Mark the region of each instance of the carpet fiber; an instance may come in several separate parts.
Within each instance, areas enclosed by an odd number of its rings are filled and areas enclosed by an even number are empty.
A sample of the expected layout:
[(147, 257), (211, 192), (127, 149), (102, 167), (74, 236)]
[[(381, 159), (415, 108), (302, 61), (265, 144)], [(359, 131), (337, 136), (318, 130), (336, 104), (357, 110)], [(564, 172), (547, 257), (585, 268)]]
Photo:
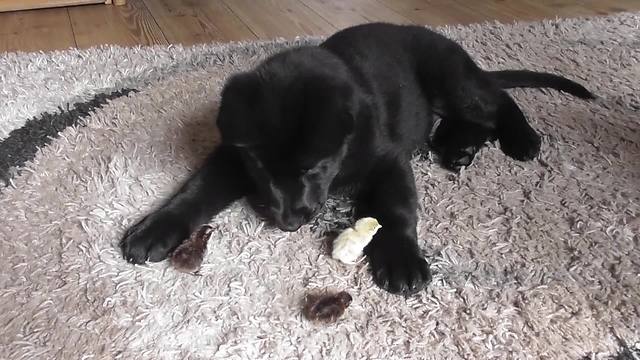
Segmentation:
[[(462, 43), (483, 66), (489, 69), (524, 68), (559, 72), (588, 85), (601, 98), (589, 103), (550, 91), (514, 90), (513, 95), (544, 139), (540, 158), (524, 164), (507, 158), (494, 145), (483, 150), (471, 167), (455, 175), (440, 169), (426, 152), (413, 159), (420, 202), (418, 231), (425, 254), (433, 265), (434, 281), (425, 292), (405, 299), (376, 289), (368, 273), (366, 261), (348, 267), (329, 258), (326, 236), (349, 222), (350, 204), (342, 198), (331, 198), (323, 214), (294, 234), (266, 227), (241, 201), (210, 222), (215, 229), (200, 277), (176, 273), (166, 262), (136, 267), (123, 261), (117, 244), (124, 230), (171, 192), (219, 141), (214, 122), (220, 88), (232, 72), (248, 68), (272, 52), (292, 45), (316, 42), (320, 39), (213, 45), (129, 48), (109, 47), (48, 53), (0, 54), (0, 169), (6, 184), (0, 191), (0, 359), (99, 358), (144, 359), (211, 358), (264, 359), (632, 359), (640, 357), (640, 93), (640, 14), (622, 14), (608, 17), (507, 25), (489, 24), (439, 29)], [(355, 299), (343, 318), (333, 325), (315, 325), (302, 319), (301, 302), (306, 292), (325, 288), (349, 291)]]

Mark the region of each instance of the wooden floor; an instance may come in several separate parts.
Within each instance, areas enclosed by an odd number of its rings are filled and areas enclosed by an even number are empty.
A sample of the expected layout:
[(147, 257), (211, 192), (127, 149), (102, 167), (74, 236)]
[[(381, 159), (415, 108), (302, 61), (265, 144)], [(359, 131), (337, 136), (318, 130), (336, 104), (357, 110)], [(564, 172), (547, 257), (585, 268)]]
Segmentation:
[(204, 42), (261, 39), (302, 35), (326, 35), (348, 26), (371, 21), (382, 21), (428, 25), (463, 24), (493, 20), (510, 22), (516, 20), (535, 20), (547, 18), (601, 15), (624, 11), (640, 11), (640, 0), (128, 0), (128, 5), (121, 7), (106, 5), (91, 5), (61, 8), (0, 13), (0, 52), (48, 50), (76, 47), (83, 48), (102, 44), (139, 45), (178, 43), (189, 44)]

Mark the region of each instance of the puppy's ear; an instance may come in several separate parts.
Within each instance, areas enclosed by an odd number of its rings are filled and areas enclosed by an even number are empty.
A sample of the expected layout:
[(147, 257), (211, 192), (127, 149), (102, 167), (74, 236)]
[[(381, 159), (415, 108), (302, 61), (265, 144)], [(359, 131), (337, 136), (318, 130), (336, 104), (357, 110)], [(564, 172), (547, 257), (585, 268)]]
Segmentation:
[(260, 128), (259, 115), (255, 113), (261, 107), (262, 99), (262, 91), (259, 77), (253, 72), (248, 72), (235, 75), (228, 80), (222, 92), (221, 102), (217, 120), (217, 125), (220, 131), (223, 143), (236, 146), (246, 146), (258, 144), (263, 141), (263, 135)]

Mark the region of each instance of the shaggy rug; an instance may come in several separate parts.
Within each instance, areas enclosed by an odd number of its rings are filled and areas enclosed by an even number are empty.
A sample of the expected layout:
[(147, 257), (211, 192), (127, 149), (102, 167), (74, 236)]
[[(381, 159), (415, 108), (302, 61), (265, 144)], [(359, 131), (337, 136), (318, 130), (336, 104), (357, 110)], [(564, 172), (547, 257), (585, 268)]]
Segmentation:
[[(338, 197), (330, 199), (323, 214), (294, 234), (266, 227), (241, 201), (210, 221), (215, 230), (200, 278), (175, 272), (166, 262), (135, 267), (123, 261), (118, 244), (124, 230), (173, 191), (219, 141), (214, 122), (219, 92), (226, 78), (285, 47), (316, 42), (320, 39), (210, 45), (128, 48), (108, 47), (47, 53), (12, 53), (0, 55), (0, 175), (6, 184), (0, 191), (0, 359), (55, 359), (104, 358), (137, 359), (297, 359), (637, 359), (640, 355), (640, 104), (640, 14), (622, 14), (609, 17), (514, 24), (488, 24), (438, 29), (461, 42), (486, 69), (527, 68), (561, 73), (588, 85), (600, 98), (593, 102), (580, 101), (553, 91), (515, 90), (511, 92), (544, 138), (541, 155), (533, 162), (522, 163), (506, 158), (495, 145), (482, 150), (472, 166), (455, 175), (438, 168), (428, 151), (417, 155), (413, 161), (420, 201), (419, 233), (423, 250), (433, 266), (434, 280), (427, 290), (408, 299), (384, 293), (373, 284), (364, 261), (350, 267), (334, 261), (328, 254), (327, 234), (350, 222), (350, 202)], [(320, 325), (306, 321), (301, 314), (301, 302), (307, 292), (322, 289), (348, 290), (355, 300), (336, 324)]]

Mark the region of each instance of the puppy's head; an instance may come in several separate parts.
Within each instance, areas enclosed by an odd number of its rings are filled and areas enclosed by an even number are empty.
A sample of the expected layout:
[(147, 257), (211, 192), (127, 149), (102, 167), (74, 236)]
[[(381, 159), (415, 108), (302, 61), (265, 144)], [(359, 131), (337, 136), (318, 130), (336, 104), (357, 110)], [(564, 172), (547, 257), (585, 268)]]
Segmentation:
[(307, 222), (319, 211), (327, 198), (330, 185), (340, 170), (354, 126), (354, 92), (350, 82), (328, 71), (316, 71), (317, 67), (309, 67), (304, 57), (300, 64), (288, 59), (287, 66), (264, 66), (254, 71), (237, 75), (230, 79), (223, 91), (218, 123), (224, 144), (236, 146), (241, 154), (246, 168), (257, 188), (254, 200), (283, 231), (294, 231)]

